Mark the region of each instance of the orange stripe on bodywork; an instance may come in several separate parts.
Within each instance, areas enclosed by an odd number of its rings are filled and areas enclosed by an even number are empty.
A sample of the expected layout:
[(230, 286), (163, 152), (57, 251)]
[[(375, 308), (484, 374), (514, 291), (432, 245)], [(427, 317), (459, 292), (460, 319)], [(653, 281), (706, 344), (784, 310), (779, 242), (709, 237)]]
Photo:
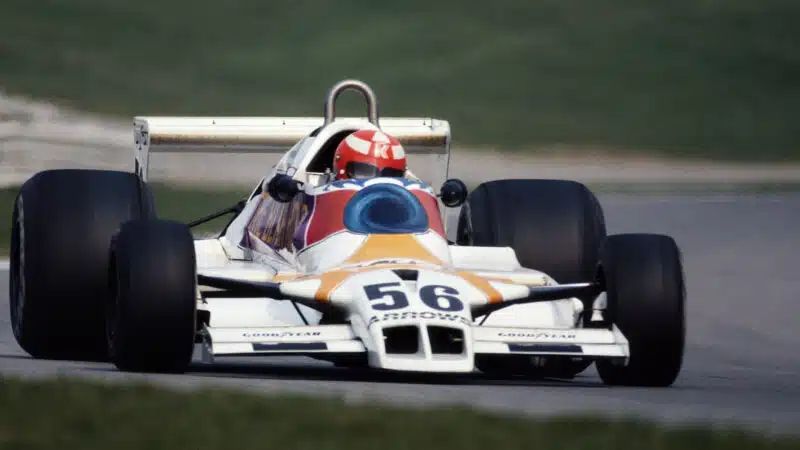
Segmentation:
[(356, 251), (344, 264), (348, 264), (365, 262), (384, 259), (409, 259), (438, 264), (443, 264), (444, 262), (434, 255), (415, 239), (413, 235), (407, 234), (399, 234), (397, 235), (370, 235)]
[(330, 300), (330, 294), (337, 288), (350, 276), (371, 271), (390, 269), (419, 269), (419, 266), (407, 264), (380, 264), (374, 266), (360, 267), (349, 269), (334, 270), (320, 274), (314, 275), (289, 275), (277, 276), (270, 281), (282, 282), (287, 281), (310, 280), (319, 280), (322, 282), (315, 293), (315, 300), (322, 302), (326, 302)]
[(487, 296), (489, 303), (500, 303), (503, 299), (502, 294), (490, 284), (490, 280), (470, 272), (457, 272), (456, 274), (471, 284)]
[(290, 281), (301, 276), (301, 274), (295, 273), (278, 273), (271, 279), (268, 281), (275, 282), (279, 282)]
[[(442, 266), (450, 266), (426, 249), (412, 234), (399, 234), (397, 235), (369, 235), (361, 245), (342, 265), (357, 264), (383, 260), (404, 259), (430, 263), (438, 266), (447, 273), (451, 271)], [(418, 265), (389, 263), (343, 269), (337, 269), (317, 275), (283, 274), (278, 275), (274, 281), (305, 280), (317, 279), (322, 282), (315, 293), (315, 300), (322, 302), (328, 302), (332, 293), (338, 287), (350, 276), (360, 273), (384, 269), (421, 269)], [(484, 277), (467, 271), (458, 271), (454, 273), (472, 285), (485, 295), (490, 303), (500, 303), (503, 299), (502, 294), (490, 284), (490, 281), (509, 283), (508, 279)]]
[(345, 281), (353, 273), (345, 270), (337, 270), (335, 271), (327, 272), (315, 277), (322, 281), (315, 294), (315, 299), (320, 302), (328, 302), (333, 291)]

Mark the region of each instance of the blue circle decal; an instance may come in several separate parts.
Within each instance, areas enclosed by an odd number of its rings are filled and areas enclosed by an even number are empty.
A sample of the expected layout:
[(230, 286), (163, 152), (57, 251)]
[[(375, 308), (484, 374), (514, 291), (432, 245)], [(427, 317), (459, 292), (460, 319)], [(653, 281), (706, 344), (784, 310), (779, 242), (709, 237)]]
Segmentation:
[(351, 198), (344, 209), (344, 225), (350, 231), (363, 234), (407, 234), (427, 231), (429, 226), (426, 211), (418, 199), (410, 192), (402, 187), (393, 184), (383, 183), (369, 186), (362, 189)]

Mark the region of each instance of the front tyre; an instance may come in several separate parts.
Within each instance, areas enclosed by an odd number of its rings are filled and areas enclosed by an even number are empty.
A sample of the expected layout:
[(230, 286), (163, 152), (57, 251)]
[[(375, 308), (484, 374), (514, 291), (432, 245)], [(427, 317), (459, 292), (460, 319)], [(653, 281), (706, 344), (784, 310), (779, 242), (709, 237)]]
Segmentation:
[(161, 220), (135, 220), (123, 225), (112, 247), (112, 270), (110, 276), (113, 294), (107, 305), (107, 334), (111, 360), (121, 371), (185, 373), (191, 361), (194, 347), (196, 312), (196, 260), (192, 235), (187, 226), (176, 222)]
[(616, 365), (606, 360), (597, 360), (596, 367), (603, 382), (610, 385), (649, 386), (667, 387), (673, 384), (681, 370), (685, 339), (685, 287), (680, 250), (672, 237), (650, 234), (622, 234), (608, 237), (601, 249), (600, 261), (607, 294), (607, 320), (617, 325), (629, 342), (630, 356), (627, 366)]

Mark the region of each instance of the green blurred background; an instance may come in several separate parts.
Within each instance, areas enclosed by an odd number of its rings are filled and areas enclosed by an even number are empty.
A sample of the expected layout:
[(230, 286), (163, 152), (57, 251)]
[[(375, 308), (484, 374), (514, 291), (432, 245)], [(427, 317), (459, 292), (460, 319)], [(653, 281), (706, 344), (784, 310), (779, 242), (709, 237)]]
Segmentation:
[[(281, 1), (249, 0), (3, 0), (0, 6), (0, 88), (12, 94), (23, 94), (91, 111), (129, 117), (137, 114), (238, 115), (321, 115), (324, 94), (333, 83), (345, 77), (361, 78), (377, 90), (383, 115), (437, 116), (452, 121), (455, 146), (530, 151), (557, 145), (579, 149), (646, 152), (725, 159), (775, 160), (800, 159), (795, 121), (800, 109), (800, 5), (797, 0), (571, 0), (421, 1), (307, 0)], [(346, 113), (360, 112), (359, 98), (344, 96)]]

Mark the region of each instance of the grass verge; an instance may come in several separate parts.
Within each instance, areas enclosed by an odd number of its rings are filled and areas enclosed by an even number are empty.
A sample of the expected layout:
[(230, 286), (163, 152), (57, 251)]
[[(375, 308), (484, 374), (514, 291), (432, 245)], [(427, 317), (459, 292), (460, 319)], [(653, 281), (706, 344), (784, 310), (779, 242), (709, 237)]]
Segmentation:
[[(88, 110), (124, 116), (170, 114), (320, 115), (325, 92), (333, 82), (346, 77), (362, 78), (376, 88), (385, 115), (437, 116), (452, 120), (455, 144), (513, 149), (560, 144), (597, 148), (649, 150), (684, 156), (708, 156), (725, 159), (799, 159), (795, 118), (800, 113), (799, 2), (792, 0), (689, 0), (657, 1), (625, 0), (591, 1), (465, 0), (374, 2), (365, 0), (269, 2), (258, 0), (144, 0), (133, 3), (121, 0), (4, 0), (0, 9), (0, 86), (8, 91), (47, 99)], [(344, 97), (347, 112), (362, 111), (355, 97)]]
[(221, 390), (172, 391), (142, 384), (116, 387), (75, 380), (24, 381), (3, 378), (0, 382), (0, 449), (45, 449), (49, 448), (116, 449), (257, 449), (374, 450), (413, 449), (460, 450), (498, 448), (506, 450), (540, 448), (603, 450), (607, 449), (756, 450), (760, 449), (785, 450), (800, 448), (800, 440), (779, 436), (762, 436), (749, 432), (701, 426), (664, 426), (633, 420), (610, 420), (588, 417), (543, 419), (539, 420), (455, 408), (406, 409), (375, 404), (349, 404), (337, 399), (319, 399), (297, 396), (266, 396)]

